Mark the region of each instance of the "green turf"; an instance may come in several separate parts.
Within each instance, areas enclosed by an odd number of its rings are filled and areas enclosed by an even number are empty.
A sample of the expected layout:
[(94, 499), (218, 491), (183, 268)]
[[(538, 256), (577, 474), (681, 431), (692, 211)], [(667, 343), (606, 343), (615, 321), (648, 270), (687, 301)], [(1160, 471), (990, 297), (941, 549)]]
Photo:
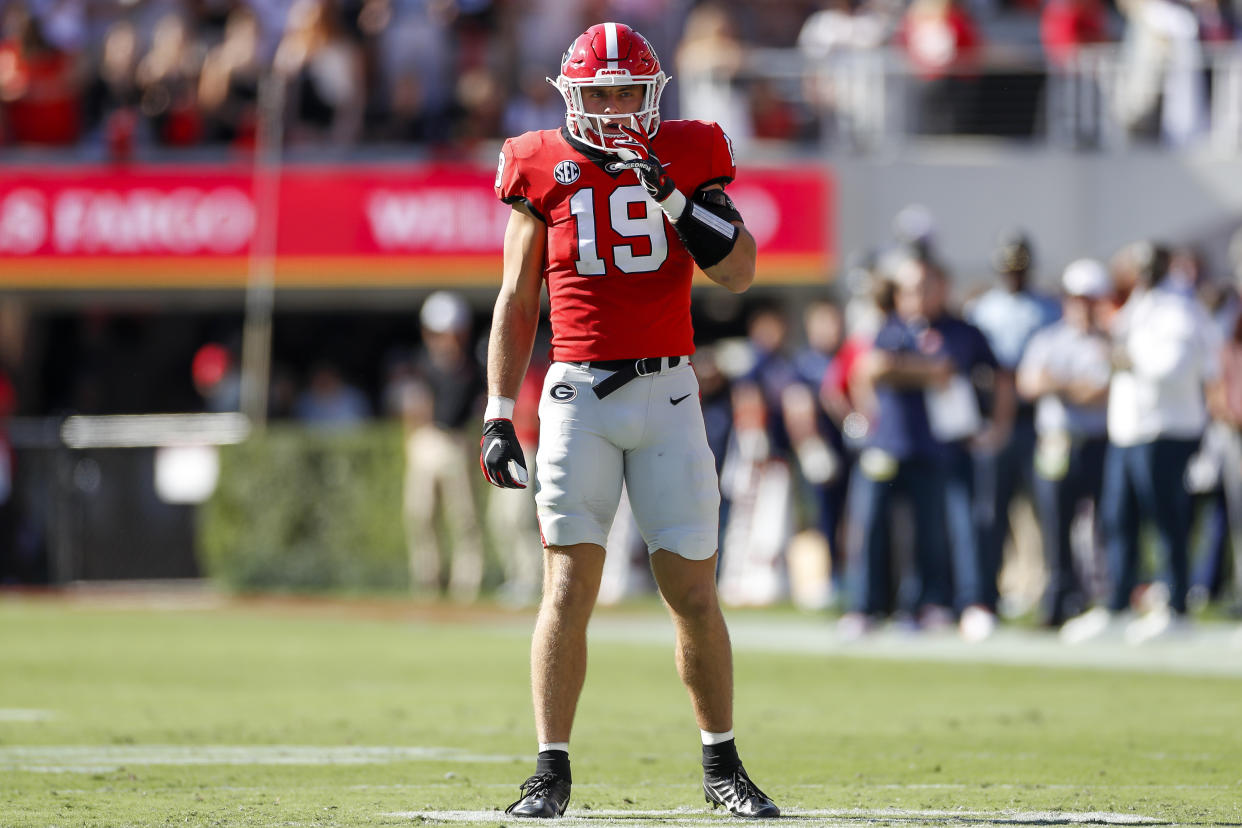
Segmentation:
[[(251, 605), (181, 612), (111, 608), (42, 600), (0, 600), (0, 710), (49, 711), (45, 721), (0, 721), (0, 826), (411, 825), (420, 821), (409, 812), (504, 808), (531, 767), (529, 758), (493, 761), (407, 760), (348, 765), (148, 764), (73, 772), (34, 772), (14, 752), (21, 746), (100, 746), (141, 753), (162, 746), (386, 746), (446, 748), (487, 757), (529, 757), (534, 748), (526, 674), (530, 613), (492, 614), (480, 622), (433, 622), (407, 612), (375, 613), (373, 605), (296, 608)], [(1242, 824), (1242, 680), (1137, 673), (886, 661), (739, 651), (736, 657), (738, 742), (753, 777), (788, 810), (1100, 811), (1139, 814), (1169, 823)], [(574, 735), (574, 810), (699, 808), (697, 734), (667, 646), (597, 641)], [(896, 815), (887, 821), (907, 825), (929, 820)]]

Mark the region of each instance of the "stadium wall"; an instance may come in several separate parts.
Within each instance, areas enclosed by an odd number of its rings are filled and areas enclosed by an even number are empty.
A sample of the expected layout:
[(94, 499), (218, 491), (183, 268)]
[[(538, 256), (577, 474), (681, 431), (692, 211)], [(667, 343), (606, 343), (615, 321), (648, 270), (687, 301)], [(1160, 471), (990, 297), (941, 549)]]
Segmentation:
[[(811, 286), (832, 278), (844, 256), (891, 243), (894, 215), (915, 202), (929, 208), (942, 256), (965, 286), (987, 281), (991, 242), (1004, 230), (1021, 226), (1036, 240), (1041, 280), (1051, 285), (1061, 264), (1081, 255), (1104, 257), (1140, 236), (1201, 245), (1210, 265), (1223, 265), (1226, 239), (1242, 220), (1242, 159), (1136, 150), (1113, 154), (1072, 153), (960, 138), (945, 142), (918, 142), (886, 157), (769, 154), (741, 162), (739, 179), (731, 189), (761, 242), (760, 286)], [(7, 169), (0, 179), (0, 290), (18, 291), (38, 303), (79, 291), (240, 291), (252, 262), (251, 234), (256, 224), (249, 169), (235, 165), (149, 165), (120, 169), (103, 166), (50, 165)], [(278, 286), (295, 292), (346, 289), (362, 304), (368, 291), (443, 286), (487, 288), (496, 284), (505, 208), (490, 197), (492, 171), (481, 163), (470, 165), (418, 164), (290, 165), (282, 173), (276, 273)]]
[(944, 145), (909, 148), (896, 157), (883, 159), (837, 159), (832, 166), (837, 187), (837, 235), (843, 253), (889, 243), (894, 216), (906, 205), (917, 203), (928, 208), (935, 222), (935, 240), (952, 270), (965, 286), (989, 279), (988, 255), (999, 232), (1021, 226), (1035, 241), (1040, 282), (1053, 287), (1058, 270), (1071, 259), (1086, 255), (1106, 258), (1126, 243), (1145, 237), (1159, 238), (1173, 244), (1200, 244), (1215, 272), (1222, 272), (1228, 235), (1242, 223), (1242, 159), (1136, 150), (1114, 155), (1072, 154), (955, 140)]

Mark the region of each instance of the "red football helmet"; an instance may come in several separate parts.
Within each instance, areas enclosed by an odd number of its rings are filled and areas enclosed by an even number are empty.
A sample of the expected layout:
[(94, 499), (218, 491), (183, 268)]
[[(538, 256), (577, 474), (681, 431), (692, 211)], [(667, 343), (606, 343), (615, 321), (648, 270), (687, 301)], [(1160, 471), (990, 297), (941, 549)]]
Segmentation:
[[(668, 80), (652, 47), (643, 36), (624, 24), (608, 22), (592, 26), (574, 40), (563, 57), (559, 77), (553, 83), (562, 94), (567, 108), (566, 124), (571, 135), (582, 142), (606, 152), (616, 152), (610, 143), (613, 137), (605, 133), (604, 126), (607, 121), (623, 120), (653, 136), (658, 130), (660, 119), (659, 108), (662, 92)], [(582, 88), (596, 86), (621, 86), (639, 85), (645, 88), (641, 110), (631, 115), (594, 115), (585, 112)]]

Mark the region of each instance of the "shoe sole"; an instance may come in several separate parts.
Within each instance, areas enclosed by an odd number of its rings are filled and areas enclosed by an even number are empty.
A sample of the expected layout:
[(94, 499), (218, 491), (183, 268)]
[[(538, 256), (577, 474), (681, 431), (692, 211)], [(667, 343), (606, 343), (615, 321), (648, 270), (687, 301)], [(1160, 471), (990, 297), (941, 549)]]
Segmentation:
[(779, 809), (776, 814), (770, 817), (754, 816), (749, 816), (737, 813), (728, 809), (728, 806), (712, 797), (707, 787), (704, 786), (705, 801), (711, 806), (713, 811), (718, 807), (724, 807), (729, 813), (732, 816), (743, 819), (755, 819), (776, 818), (780, 816)]

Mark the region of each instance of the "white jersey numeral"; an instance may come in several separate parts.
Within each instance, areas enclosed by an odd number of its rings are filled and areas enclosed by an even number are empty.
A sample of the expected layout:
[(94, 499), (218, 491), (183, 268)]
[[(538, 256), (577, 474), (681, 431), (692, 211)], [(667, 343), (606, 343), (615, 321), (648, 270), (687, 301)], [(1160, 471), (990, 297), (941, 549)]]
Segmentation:
[(576, 217), (578, 244), (578, 257), (575, 261), (576, 270), (581, 275), (601, 275), (605, 273), (606, 265), (603, 259), (599, 257), (596, 248), (596, 232), (594, 212), (593, 190), (589, 187), (576, 192), (570, 199), (571, 214)]
[[(668, 245), (665, 233), (663, 214), (658, 205), (651, 201), (642, 186), (632, 185), (615, 188), (609, 198), (609, 218), (612, 229), (619, 235), (626, 238), (648, 238), (651, 253), (636, 255), (634, 245), (615, 245), (610, 252), (617, 269), (630, 274), (654, 272), (667, 260)], [(606, 271), (606, 264), (597, 247), (597, 235), (594, 211), (594, 188), (585, 188), (574, 193), (570, 200), (571, 213), (576, 219), (578, 256), (575, 262), (576, 271), (581, 275), (603, 275)], [(636, 218), (630, 215), (630, 204), (641, 203), (645, 208), (645, 215)]]
[[(617, 188), (609, 198), (611, 224), (618, 234), (627, 238), (637, 238), (645, 236), (649, 239), (651, 252), (644, 255), (634, 255), (634, 245), (616, 245), (613, 252), (614, 261), (619, 269), (626, 273), (645, 273), (655, 271), (667, 259), (668, 251), (662, 209), (648, 197), (644, 188), (638, 185)], [(641, 202), (647, 208), (643, 218), (631, 218), (628, 205)]]

